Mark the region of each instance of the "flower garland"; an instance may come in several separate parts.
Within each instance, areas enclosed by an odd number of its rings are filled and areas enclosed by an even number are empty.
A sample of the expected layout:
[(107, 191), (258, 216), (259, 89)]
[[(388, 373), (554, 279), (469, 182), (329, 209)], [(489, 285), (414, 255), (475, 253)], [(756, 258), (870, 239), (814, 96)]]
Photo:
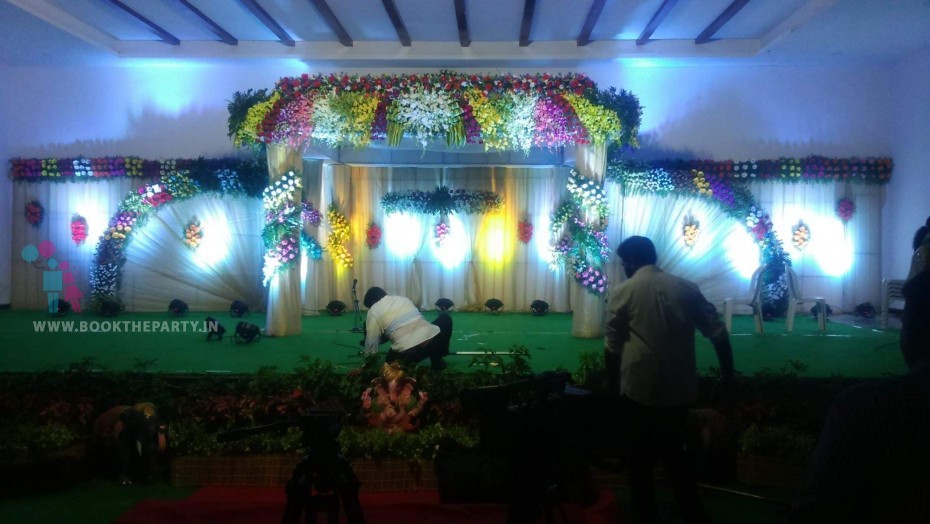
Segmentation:
[(453, 190), (445, 186), (440, 186), (431, 192), (426, 192), (417, 190), (402, 192), (390, 192), (381, 197), (380, 204), (386, 213), (415, 213), (431, 215), (446, 215), (454, 213), (483, 214), (494, 212), (503, 208), (503, 198), (494, 192), (484, 191), (468, 191), (461, 189)]
[(300, 251), (300, 231), (301, 208), (293, 203), (293, 197), (302, 187), (300, 177), (291, 171), (285, 174), (263, 191), (262, 198), (265, 215), (265, 224), (262, 231), (262, 237), (265, 249), (263, 269), (263, 283), (266, 287), (278, 272), (288, 270), (298, 263)]
[(386, 140), (389, 145), (398, 145), (406, 134), (425, 146), (430, 141), (444, 138), (449, 147), (483, 142), (487, 148), (528, 151), (533, 145), (552, 148), (579, 143), (619, 141), (622, 145), (634, 145), (641, 112), (638, 99), (627, 93), (600, 96), (593, 81), (581, 74), (551, 75), (471, 75), (445, 71), (436, 74), (379, 76), (309, 75), (280, 79), (270, 96), (263, 91), (236, 93), (230, 106), (229, 133), (237, 146), (276, 142), (296, 148), (313, 139), (331, 145), (350, 144), (363, 147), (370, 140)]
[(803, 221), (799, 221), (797, 225), (792, 228), (792, 242), (795, 248), (802, 252), (805, 249), (810, 241), (810, 231), (808, 226)]
[(186, 226), (183, 232), (184, 236), (183, 241), (191, 250), (197, 250), (200, 246), (203, 240), (203, 232), (199, 221), (192, 219)]
[[(267, 181), (267, 166), (263, 163), (235, 158), (221, 159), (173, 159), (151, 160), (127, 156), (118, 157), (25, 159), (17, 158), (11, 160), (10, 176), (13, 180), (34, 182), (45, 181), (59, 182), (69, 180), (93, 181), (114, 178), (148, 178), (157, 179), (173, 172), (187, 172), (192, 179), (216, 181), (218, 177), (222, 185), (222, 179), (217, 172), (221, 170), (228, 170), (226, 177), (231, 176), (240, 187), (238, 191), (253, 195), (259, 194)], [(235, 193), (234, 188), (222, 189), (226, 193)]]
[(352, 268), (354, 264), (353, 258), (346, 245), (350, 239), (351, 233), (350, 223), (345, 215), (341, 214), (335, 204), (331, 204), (328, 209), (327, 214), (327, 219), (330, 230), (330, 234), (327, 240), (327, 250), (332, 256), (334, 260), (344, 268)]
[(615, 156), (609, 160), (607, 177), (612, 179), (619, 178), (631, 178), (654, 179), (657, 175), (648, 176), (649, 172), (665, 172), (674, 178), (680, 173), (695, 170), (705, 173), (708, 181), (721, 180), (732, 182), (760, 181), (801, 182), (835, 182), (839, 181), (872, 184), (884, 184), (889, 182), (893, 171), (893, 161), (889, 158), (830, 158), (819, 156), (812, 156), (801, 158), (783, 158), (772, 160), (755, 160), (733, 161), (666, 159), (647, 163), (625, 160)]
[(835, 207), (837, 216), (845, 223), (849, 222), (853, 218), (856, 208), (854, 202), (848, 198), (843, 198), (838, 200)]
[(81, 245), (85, 242), (88, 235), (87, 232), (87, 223), (85, 218), (78, 214), (73, 214), (70, 225), (72, 241), (77, 245)]
[(701, 234), (700, 223), (692, 217), (690, 216), (685, 218), (682, 230), (682, 240), (687, 247), (692, 248), (695, 246)]
[(301, 249), (307, 256), (310, 260), (318, 260), (322, 259), (324, 249), (314, 237), (303, 231), (301, 231), (300, 238), (300, 243)]
[(447, 240), (451, 233), (451, 229), (449, 225), (443, 221), (441, 221), (434, 226), (434, 233), (435, 243), (438, 248), (444, 246)]
[(585, 177), (573, 169), (570, 174), (567, 184), (567, 188), (572, 198), (580, 208), (586, 211), (594, 212), (600, 221), (606, 221), (609, 215), (606, 193), (601, 185), (589, 180)]
[(520, 242), (524, 244), (528, 244), (531, 240), (533, 236), (534, 228), (533, 224), (526, 219), (522, 219), (518, 224), (518, 238)]
[(36, 200), (32, 200), (25, 205), (25, 212), (26, 222), (36, 228), (38, 228), (44, 220), (45, 214), (45, 210), (41, 203)]
[(375, 249), (379, 247), (381, 243), (382, 237), (382, 231), (379, 225), (374, 222), (370, 222), (366, 230), (366, 245), (371, 249)]

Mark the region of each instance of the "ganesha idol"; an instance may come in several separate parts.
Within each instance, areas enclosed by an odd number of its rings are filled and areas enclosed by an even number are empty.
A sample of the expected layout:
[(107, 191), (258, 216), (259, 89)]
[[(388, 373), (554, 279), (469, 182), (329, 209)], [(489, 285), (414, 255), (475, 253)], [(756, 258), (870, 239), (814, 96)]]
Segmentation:
[(419, 416), (428, 400), (426, 392), (416, 390), (416, 380), (406, 376), (403, 370), (397, 362), (382, 365), (381, 376), (373, 380), (370, 387), (363, 392), (361, 397), (363, 413), (371, 425), (381, 428), (388, 432), (407, 431), (415, 430), (419, 425)]

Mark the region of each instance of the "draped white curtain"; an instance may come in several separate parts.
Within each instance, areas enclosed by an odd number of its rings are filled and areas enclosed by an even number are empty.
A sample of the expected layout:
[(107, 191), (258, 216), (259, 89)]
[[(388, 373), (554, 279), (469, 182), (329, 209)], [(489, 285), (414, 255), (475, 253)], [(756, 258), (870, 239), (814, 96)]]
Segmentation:
[[(802, 293), (806, 296), (823, 296), (831, 306), (850, 312), (857, 305), (864, 302), (880, 303), (881, 291), (881, 210), (884, 199), (884, 188), (880, 186), (857, 184), (789, 184), (755, 183), (749, 187), (757, 200), (771, 215), (776, 230), (791, 257), (794, 271), (798, 274)], [(802, 221), (810, 228), (810, 243), (802, 252), (792, 245), (792, 228)], [(857, 208), (853, 217), (846, 225), (837, 216), (835, 210), (836, 201), (845, 197), (851, 199)]]
[[(21, 252), (26, 245), (36, 245), (45, 240), (53, 242), (56, 248), (54, 256), (58, 262), (68, 262), (69, 268), (82, 295), (81, 304), (85, 309), (89, 304), (89, 274), (98, 238), (102, 235), (118, 205), (128, 192), (138, 187), (143, 182), (136, 179), (123, 178), (103, 181), (40, 183), (17, 182), (13, 183), (13, 211), (11, 280), (11, 305), (17, 308), (46, 309), (47, 299), (42, 287), (42, 270), (32, 266), (22, 259)], [(38, 228), (26, 223), (24, 213), (26, 203), (35, 200), (45, 208), (45, 219)], [(87, 240), (78, 246), (72, 241), (70, 223), (75, 212), (87, 220)], [(37, 262), (45, 263), (44, 257)]]
[[(327, 254), (320, 263), (310, 265), (306, 275), (317, 278), (316, 293), (311, 278), (306, 278), (304, 309), (320, 308), (333, 298), (350, 304), (352, 281), (358, 279), (357, 292), (361, 299), (368, 287), (379, 286), (390, 292), (407, 296), (420, 307), (431, 309), (438, 298), (451, 298), (458, 309), (480, 309), (489, 297), (503, 300), (506, 309), (527, 310), (534, 299), (546, 300), (554, 310), (570, 310), (570, 280), (564, 274), (548, 271), (549, 216), (561, 197), (567, 177), (566, 168), (448, 167), (383, 167), (331, 165), (324, 168), (319, 198), (310, 200), (323, 210), (332, 202), (351, 220), (352, 234), (349, 247), (356, 260), (353, 269), (337, 268)], [(413, 190), (430, 191), (442, 184), (454, 189), (495, 191), (504, 197), (504, 210), (485, 215), (453, 214), (443, 219), (451, 226), (450, 237), (440, 248), (433, 234), (442, 217), (403, 213), (386, 215), (380, 205), (380, 197), (388, 192)], [(365, 232), (370, 222), (378, 223), (383, 230), (382, 246), (370, 250), (365, 243)], [(517, 240), (517, 223), (526, 217), (535, 227), (532, 241), (524, 245)], [(328, 232), (325, 224), (319, 228), (319, 240), (324, 243)]]
[[(262, 270), (263, 250), (261, 231), (263, 221), (261, 199), (220, 197), (215, 195), (204, 195), (166, 205), (151, 215), (145, 225), (134, 230), (132, 242), (126, 250), (127, 259), (123, 269), (123, 282), (121, 298), (127, 309), (133, 311), (166, 311), (170, 300), (177, 298), (187, 303), (192, 311), (228, 310), (233, 300), (243, 300), (255, 311), (265, 307), (265, 292), (262, 286)], [(200, 221), (203, 233), (203, 244), (193, 251), (183, 241), (185, 227), (193, 220)]]
[[(611, 208), (611, 221), (607, 231), (614, 253), (608, 266), (608, 277), (614, 286), (626, 279), (615, 253), (616, 248), (623, 239), (636, 235), (649, 237), (656, 246), (659, 267), (672, 274), (695, 282), (708, 300), (720, 306), (725, 298), (747, 294), (751, 273), (758, 266), (759, 252), (743, 225), (725, 215), (720, 208), (697, 198), (676, 195), (664, 196), (633, 194), (624, 196), (618, 184), (608, 183), (606, 189)], [(699, 222), (701, 233), (694, 247), (687, 247), (682, 238), (684, 221), (688, 216)]]

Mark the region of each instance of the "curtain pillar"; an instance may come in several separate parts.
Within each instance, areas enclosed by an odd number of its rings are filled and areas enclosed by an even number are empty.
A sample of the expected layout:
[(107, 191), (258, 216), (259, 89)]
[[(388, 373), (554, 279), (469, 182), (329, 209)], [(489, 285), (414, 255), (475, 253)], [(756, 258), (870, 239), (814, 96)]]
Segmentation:
[[(266, 323), (266, 336), (292, 336), (302, 334), (301, 315), (301, 256), (292, 268), (278, 272), (269, 283)], [(302, 175), (302, 159), (299, 151), (268, 144), (267, 155), (270, 183), (277, 181), (285, 174), (292, 171), (298, 176)], [(301, 192), (298, 188), (292, 196), (293, 202), (299, 207), (301, 199)], [(294, 234), (299, 236), (299, 229), (295, 229)]]
[[(571, 334), (575, 337), (582, 338), (599, 338), (604, 336), (604, 329), (606, 313), (606, 297), (589, 291), (573, 280), (572, 285), (572, 294), (573, 314)], [(606, 145), (597, 145), (583, 144), (576, 146), (576, 170), (585, 177), (603, 185), (606, 169)], [(586, 212), (585, 220), (589, 223), (597, 219), (595, 214)]]

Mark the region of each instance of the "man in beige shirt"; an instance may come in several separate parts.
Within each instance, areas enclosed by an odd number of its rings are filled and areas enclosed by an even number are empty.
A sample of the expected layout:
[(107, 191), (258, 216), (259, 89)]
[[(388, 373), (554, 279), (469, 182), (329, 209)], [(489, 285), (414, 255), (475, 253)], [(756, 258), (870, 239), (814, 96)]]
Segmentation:
[(697, 493), (696, 483), (684, 451), (685, 426), (688, 407), (697, 400), (697, 373), (695, 355), (695, 329), (711, 340), (717, 353), (725, 385), (731, 386), (734, 380), (733, 358), (728, 334), (713, 305), (708, 302), (694, 283), (665, 273), (658, 267), (655, 247), (649, 238), (634, 236), (622, 242), (617, 251), (628, 279), (612, 293), (609, 307), (612, 318), (608, 321), (605, 345), (605, 359), (610, 385), (622, 394), (624, 438), (629, 467), (633, 521), (637, 523), (655, 522), (657, 513), (652, 472), (658, 459), (664, 462), (677, 499), (687, 522), (709, 522)]
[(392, 342), (391, 348), (386, 357), (386, 364), (396, 360), (413, 364), (429, 357), (432, 370), (440, 370), (446, 367), (443, 357), (449, 354), (449, 348), (452, 332), (452, 318), (447, 315), (440, 315), (432, 324), (426, 321), (416, 306), (406, 297), (389, 295), (381, 287), (372, 287), (365, 293), (364, 304), (368, 310), (366, 317), (365, 353), (372, 354), (378, 352), (378, 348), (384, 337)]

